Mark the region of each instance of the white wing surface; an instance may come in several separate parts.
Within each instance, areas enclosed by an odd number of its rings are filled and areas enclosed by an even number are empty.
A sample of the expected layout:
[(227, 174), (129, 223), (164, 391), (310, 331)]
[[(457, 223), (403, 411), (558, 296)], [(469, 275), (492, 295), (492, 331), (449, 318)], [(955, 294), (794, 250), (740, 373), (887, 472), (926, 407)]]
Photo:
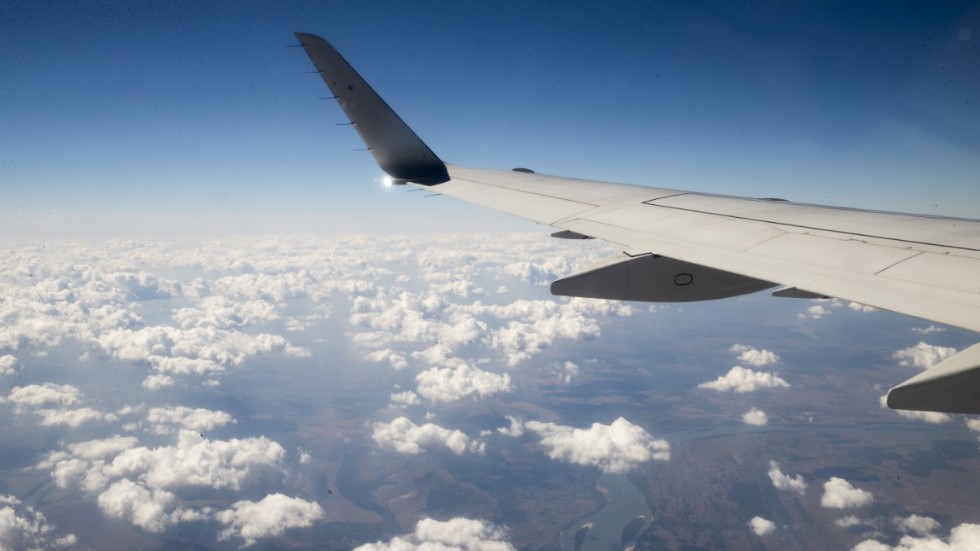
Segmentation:
[[(555, 237), (598, 238), (621, 246), (623, 253), (553, 283), (554, 294), (630, 300), (685, 301), (723, 298), (780, 286), (774, 295), (806, 298), (835, 297), (974, 331), (980, 331), (980, 221), (819, 206), (767, 199), (751, 199), (541, 175), (525, 169), (493, 170), (466, 168), (442, 162), (324, 39), (299, 32), (297, 38), (378, 163), (398, 182), (426, 186), (429, 190), (562, 229)], [(893, 408), (980, 414), (980, 346), (974, 346), (891, 390), (887, 403)]]

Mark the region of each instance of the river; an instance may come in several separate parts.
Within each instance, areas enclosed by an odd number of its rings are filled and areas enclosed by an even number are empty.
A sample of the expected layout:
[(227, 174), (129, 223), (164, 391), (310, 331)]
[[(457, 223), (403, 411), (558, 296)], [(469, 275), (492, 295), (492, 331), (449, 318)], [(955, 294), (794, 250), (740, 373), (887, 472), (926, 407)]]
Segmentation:
[(631, 546), (636, 538), (652, 520), (652, 514), (642, 493), (636, 488), (625, 474), (602, 473), (597, 481), (597, 489), (606, 496), (606, 505), (589, 515), (574, 522), (563, 530), (561, 536), (561, 547), (563, 551), (607, 551)]

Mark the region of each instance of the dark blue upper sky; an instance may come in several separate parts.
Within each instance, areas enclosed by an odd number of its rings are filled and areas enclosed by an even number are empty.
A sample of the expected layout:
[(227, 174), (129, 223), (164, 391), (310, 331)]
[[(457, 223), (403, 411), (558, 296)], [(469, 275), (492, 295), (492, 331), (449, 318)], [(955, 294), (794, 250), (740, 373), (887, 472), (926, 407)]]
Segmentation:
[(7, 232), (73, 231), (107, 218), (132, 221), (177, 216), (220, 224), (245, 213), (253, 221), (267, 215), (267, 230), (308, 229), (282, 222), (308, 219), (310, 228), (357, 231), (373, 226), (373, 210), (391, 229), (413, 221), (413, 209), (431, 217), (459, 205), (421, 205), (372, 185), (380, 173), (349, 128), (334, 126), (343, 116), (333, 103), (315, 99), (326, 94), (303, 52), (293, 47), (292, 31), (314, 32), (330, 40), (442, 158), (463, 165), (494, 167), (530, 166), (539, 172), (742, 195), (775, 196), (811, 202), (978, 217), (980, 213), (980, 10), (971, 3), (680, 3), (370, 2), (121, 2), (115, 3), (7, 2), (0, 5), (0, 182)]

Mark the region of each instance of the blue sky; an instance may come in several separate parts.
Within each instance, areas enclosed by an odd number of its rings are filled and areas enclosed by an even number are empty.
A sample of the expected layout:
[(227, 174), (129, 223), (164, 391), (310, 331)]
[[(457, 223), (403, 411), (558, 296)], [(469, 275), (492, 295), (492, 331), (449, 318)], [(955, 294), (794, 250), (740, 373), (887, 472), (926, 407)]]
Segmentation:
[(507, 168), (526, 165), (540, 172), (684, 189), (966, 217), (980, 217), (980, 71), (980, 8), (949, 1), (936, 5), (879, 3), (769, 6), (721, 3), (613, 4), (328, 2), (262, 3), (104, 3), (6, 2), (0, 8), (0, 182), (4, 233), (9, 235), (111, 233), (337, 231), (528, 228), (525, 224), (445, 200), (381, 190), (375, 181), (381, 174), (349, 128), (333, 126), (344, 119), (336, 105), (316, 99), (325, 92), (302, 51), (294, 47), (293, 30), (317, 33), (330, 40), (442, 158), (461, 165)]

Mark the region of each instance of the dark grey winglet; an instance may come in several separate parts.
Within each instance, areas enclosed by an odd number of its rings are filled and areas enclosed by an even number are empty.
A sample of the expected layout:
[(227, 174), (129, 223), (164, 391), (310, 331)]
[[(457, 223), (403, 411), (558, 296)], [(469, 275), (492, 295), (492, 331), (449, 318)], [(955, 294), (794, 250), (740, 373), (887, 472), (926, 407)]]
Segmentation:
[(296, 32), (295, 35), (333, 95), (381, 168), (392, 177), (398, 180), (427, 185), (439, 184), (449, 180), (446, 166), (327, 41), (316, 35)]

